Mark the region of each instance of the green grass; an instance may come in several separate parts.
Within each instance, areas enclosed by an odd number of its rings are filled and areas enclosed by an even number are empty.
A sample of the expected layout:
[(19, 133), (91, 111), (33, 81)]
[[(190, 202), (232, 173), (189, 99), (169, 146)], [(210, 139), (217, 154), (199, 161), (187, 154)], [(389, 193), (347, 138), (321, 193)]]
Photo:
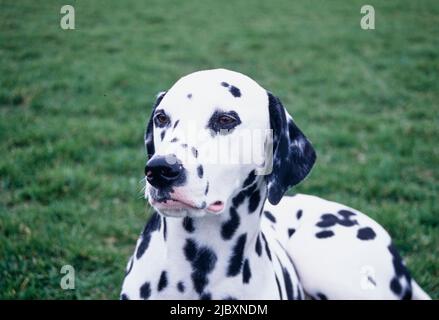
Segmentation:
[[(439, 175), (439, 1), (367, 1), (376, 9), (376, 31), (360, 30), (360, 1), (233, 1), (67, 1), (76, 8), (76, 31), (64, 31), (59, 28), (60, 8), (66, 1), (0, 1), (0, 2), (0, 298), (83, 299), (118, 298), (125, 265), (148, 215), (140, 190), (145, 160), (142, 137), (152, 101), (157, 92), (168, 88), (182, 75), (201, 69), (223, 67), (246, 73), (279, 96), (316, 147), (319, 157), (313, 173), (296, 191), (309, 193), (347, 204), (365, 212), (382, 224), (392, 235), (414, 276), (432, 297), (439, 298), (439, 212), (437, 203)], [(60, 269), (66, 263), (76, 268), (76, 290), (60, 290)]]

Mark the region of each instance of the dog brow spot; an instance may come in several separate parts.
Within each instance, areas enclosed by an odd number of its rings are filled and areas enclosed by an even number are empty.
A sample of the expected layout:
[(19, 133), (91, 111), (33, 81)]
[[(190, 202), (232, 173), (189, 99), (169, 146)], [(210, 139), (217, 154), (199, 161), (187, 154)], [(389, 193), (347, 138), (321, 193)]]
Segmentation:
[(221, 82), (221, 85), (224, 87), (228, 88), (230, 93), (236, 98), (241, 96), (241, 92), (240, 89), (235, 86), (231, 85), (226, 82)]
[(229, 90), (231, 94), (235, 97), (239, 97), (241, 96), (241, 92), (240, 89), (234, 86), (231, 86)]

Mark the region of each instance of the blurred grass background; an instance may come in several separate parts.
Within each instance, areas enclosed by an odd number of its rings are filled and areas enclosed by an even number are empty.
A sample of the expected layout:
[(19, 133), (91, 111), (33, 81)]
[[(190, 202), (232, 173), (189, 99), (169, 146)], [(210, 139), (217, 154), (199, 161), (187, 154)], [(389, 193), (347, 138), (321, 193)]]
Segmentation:
[[(439, 174), (438, 122), (439, 116), (439, 1), (289, 1), (158, 1), (6, 1), (0, 0), (0, 298), (57, 298), (61, 299), (118, 298), (125, 265), (147, 218), (148, 210), (140, 192), (145, 158), (142, 135), (155, 93), (170, 87), (180, 76), (201, 69), (223, 67), (246, 73), (279, 96), (316, 147), (319, 157), (312, 175), (295, 191), (310, 193), (349, 205), (365, 212), (382, 224), (391, 234), (418, 282), (435, 298), (439, 298), (439, 214), (437, 201)], [(60, 7), (70, 3), (76, 8), (76, 31), (64, 31), (59, 27)], [(365, 3), (374, 5), (376, 12), (376, 31), (365, 31), (360, 28), (360, 8)], [(76, 268), (76, 290), (66, 291), (60, 289), (60, 269), (66, 263)]]

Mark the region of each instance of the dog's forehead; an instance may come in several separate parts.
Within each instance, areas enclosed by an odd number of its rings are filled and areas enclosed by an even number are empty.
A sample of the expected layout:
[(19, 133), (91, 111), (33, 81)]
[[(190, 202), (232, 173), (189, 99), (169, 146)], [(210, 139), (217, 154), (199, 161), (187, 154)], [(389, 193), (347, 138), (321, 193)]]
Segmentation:
[(250, 78), (240, 73), (223, 69), (215, 69), (196, 72), (183, 77), (174, 84), (168, 91), (160, 104), (160, 108), (174, 115), (189, 115), (196, 111), (198, 117), (210, 114), (215, 110), (233, 110), (239, 113), (245, 117), (258, 115), (259, 117), (267, 119), (268, 107), (268, 98), (266, 90)]

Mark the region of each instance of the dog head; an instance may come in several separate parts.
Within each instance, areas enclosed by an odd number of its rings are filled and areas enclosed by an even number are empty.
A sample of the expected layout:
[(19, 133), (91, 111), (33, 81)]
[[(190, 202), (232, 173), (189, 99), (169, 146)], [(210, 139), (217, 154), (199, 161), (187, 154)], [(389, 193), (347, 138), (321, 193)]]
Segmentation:
[(234, 194), (258, 181), (264, 181), (268, 189), (268, 199), (273, 204), (277, 204), (287, 189), (305, 178), (315, 162), (315, 153), (311, 144), (295, 124), (279, 100), (248, 77), (239, 73), (221, 69), (196, 72), (182, 78), (173, 85), (169, 90), (158, 95), (145, 134), (145, 142), (149, 160), (145, 168), (147, 184), (145, 191), (151, 205), (164, 215), (180, 217), (186, 216), (199, 217), (206, 215), (219, 215), (228, 206)]

